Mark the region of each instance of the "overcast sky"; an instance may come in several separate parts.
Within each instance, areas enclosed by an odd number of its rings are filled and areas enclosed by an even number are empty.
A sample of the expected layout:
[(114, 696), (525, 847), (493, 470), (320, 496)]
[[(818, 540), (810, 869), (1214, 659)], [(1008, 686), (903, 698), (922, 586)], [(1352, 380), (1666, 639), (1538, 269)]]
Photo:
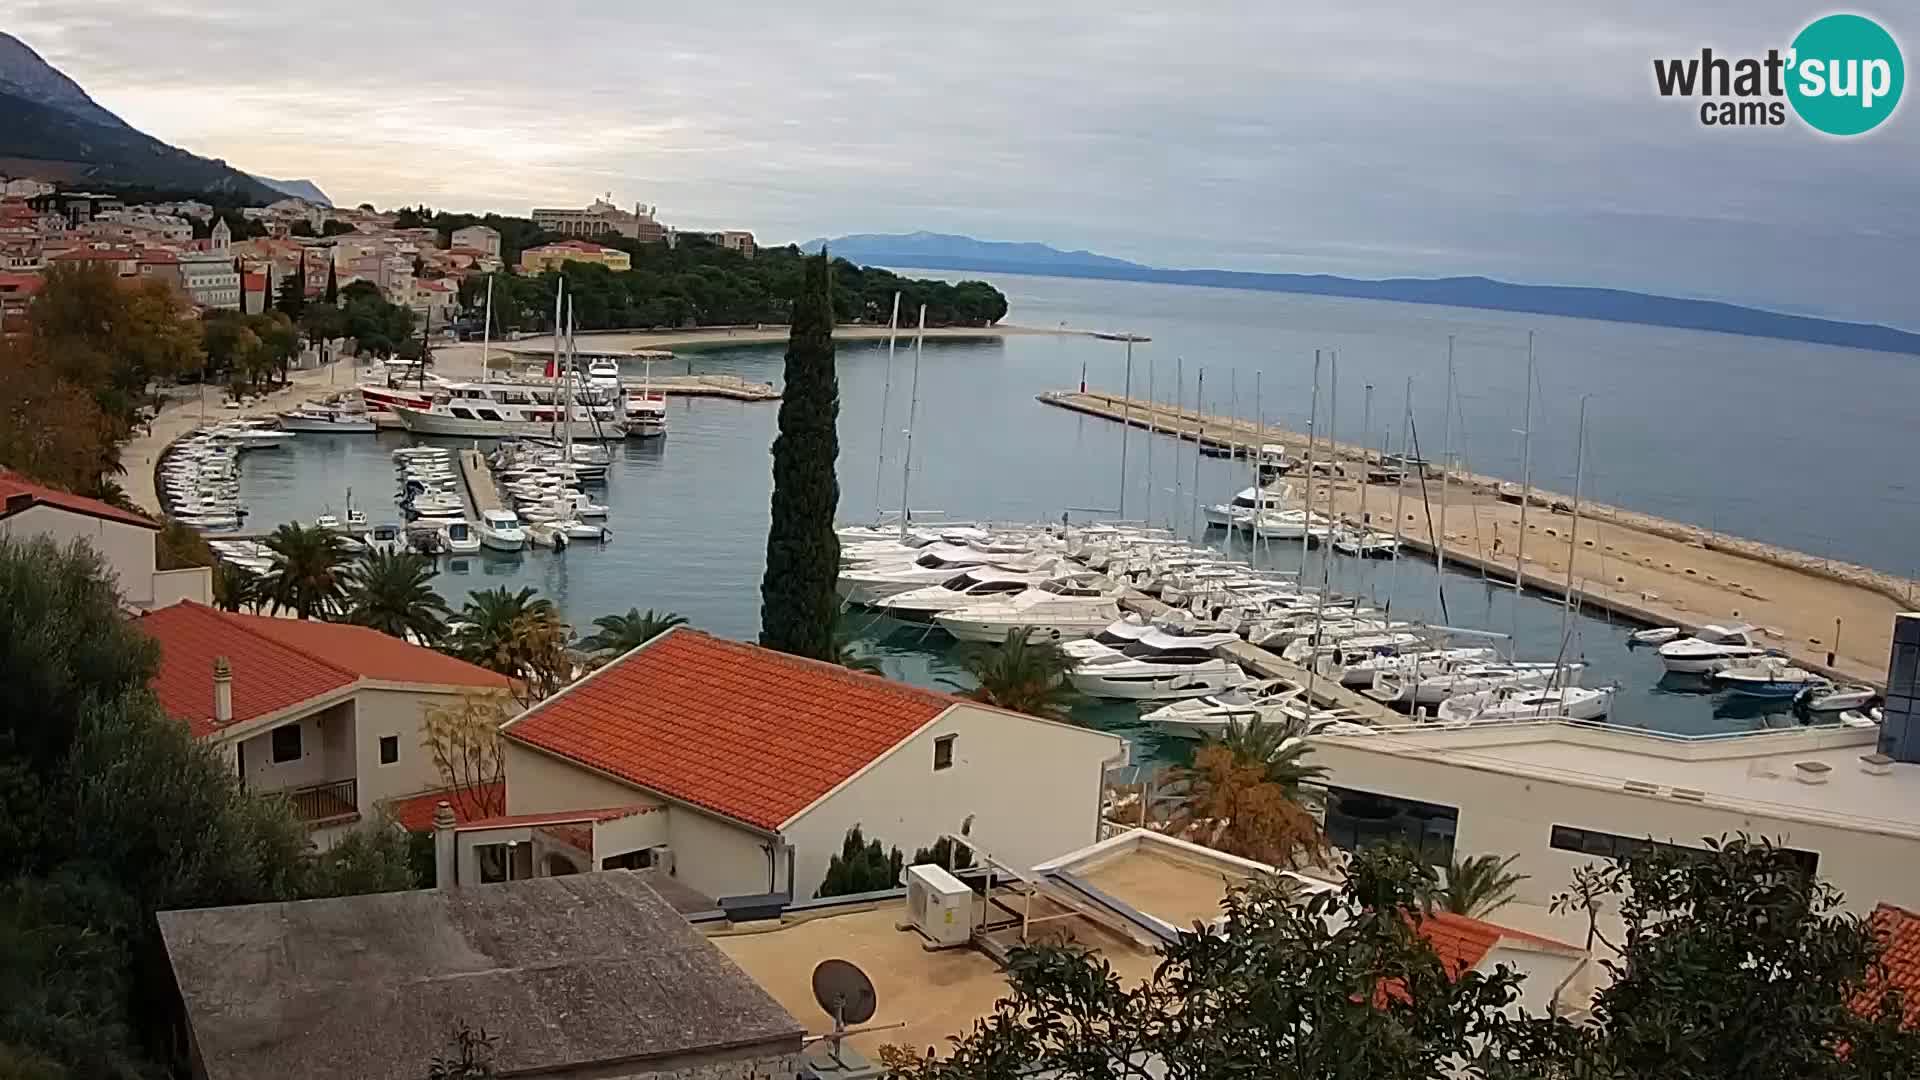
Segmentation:
[[(765, 243), (857, 232), (932, 230), (1079, 247), (1159, 265), (1385, 276), (1481, 274), (1517, 281), (1627, 287), (1920, 327), (1920, 107), (1910, 100), (1875, 134), (1841, 142), (1803, 128), (1703, 129), (1695, 106), (1653, 94), (1652, 57), (1783, 47), (1822, 7), (1782, 0), (1434, 3), (1430, 0), (1131, 5), (1125, 0), (975, 0), (971, 4), (769, 3), (378, 2), (9, 0), (5, 25), (128, 122), (164, 140), (269, 176), (315, 179), (335, 201), (526, 213), (533, 205), (583, 205), (595, 194), (659, 204), (662, 220), (683, 227), (748, 227)], [(1904, 20), (1867, 8), (1906, 42), (1920, 41), (1920, 15)]]

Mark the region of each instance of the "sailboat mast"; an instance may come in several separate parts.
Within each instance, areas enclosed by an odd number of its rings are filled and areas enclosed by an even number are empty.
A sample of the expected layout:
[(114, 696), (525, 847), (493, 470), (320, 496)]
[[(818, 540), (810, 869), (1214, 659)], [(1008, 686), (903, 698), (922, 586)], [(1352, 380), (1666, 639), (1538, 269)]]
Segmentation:
[(919, 312), (919, 324), (914, 341), (914, 360), (910, 394), (909, 423), (906, 429), (903, 456), (901, 510), (899, 533), (903, 540), (907, 535), (909, 520), (909, 490), (913, 428), (917, 417), (917, 384), (920, 365), (925, 324), (926, 304), (921, 304)]
[(1123, 409), (1119, 469), (1118, 518), (1124, 521), (1126, 517), (1126, 489), (1128, 438), (1131, 421), (1131, 389), (1133, 349), (1133, 335), (1129, 331), (1126, 342), (1125, 374), (1123, 388)]
[(1156, 428), (1157, 401), (1155, 395), (1155, 378), (1153, 358), (1150, 353), (1147, 368), (1147, 411), (1149, 438), (1146, 447), (1145, 478), (1146, 482), (1145, 507), (1143, 518), (1146, 525), (1151, 526), (1153, 518), (1152, 511), (1154, 486), (1153, 481), (1153, 456)]
[[(1174, 475), (1173, 504), (1169, 512), (1169, 527), (1173, 529), (1179, 509), (1185, 504), (1178, 453), (1179, 447), (1178, 426), (1173, 429), (1176, 435), (1174, 446), (1176, 452), (1172, 470)], [(1180, 356), (1176, 358), (1176, 383), (1173, 411), (1177, 425), (1184, 419), (1184, 357)]]
[(1443, 411), (1443, 448), (1439, 502), (1440, 511), (1438, 527), (1434, 529), (1433, 539), (1436, 570), (1443, 573), (1445, 551), (1447, 498), (1451, 459), (1451, 426), (1455, 385), (1454, 350), (1454, 335), (1447, 335), (1447, 380)]
[(1204, 367), (1200, 367), (1197, 374), (1195, 415), (1196, 421), (1195, 448), (1192, 488), (1191, 492), (1192, 506), (1189, 529), (1203, 533), (1200, 505), (1200, 470), (1206, 423), (1204, 395)]
[(883, 395), (879, 432), (876, 448), (875, 516), (879, 519), (884, 463), (884, 450), (890, 395), (891, 373), (894, 361), (901, 293), (897, 290), (894, 295), (888, 330), (886, 366), (884, 372)]
[(483, 342), (481, 376), (484, 382), (488, 370), (487, 363), (489, 358), (490, 344), (491, 314), (494, 280), (493, 276), (490, 272), (487, 276), (487, 287), (483, 325)]
[(1522, 459), (1523, 491), (1520, 505), (1518, 538), (1516, 544), (1516, 563), (1514, 583), (1514, 590), (1517, 594), (1523, 590), (1524, 568), (1524, 551), (1527, 527), (1527, 511), (1531, 496), (1531, 446), (1532, 406), (1535, 364), (1534, 341), (1534, 331), (1528, 331), (1528, 359), (1525, 403)]
[(1370, 529), (1370, 523), (1368, 513), (1368, 491), (1371, 451), (1367, 440), (1370, 440), (1373, 395), (1374, 385), (1366, 382), (1364, 389), (1362, 452), (1360, 492), (1361, 498), (1361, 540), (1363, 544)]
[[(1308, 658), (1307, 667), (1309, 678), (1306, 693), (1306, 704), (1310, 711), (1314, 705), (1313, 692), (1321, 655), (1320, 650), (1324, 625), (1324, 610), (1330, 583), (1331, 551), (1322, 550), (1322, 583), (1316, 598), (1313, 649)], [(1330, 412), (1328, 424), (1329, 446), (1334, 446), (1334, 415), (1337, 411), (1337, 351), (1332, 351), (1331, 360)], [(1311, 536), (1311, 466), (1309, 472), (1309, 497), (1307, 503), (1307, 534)], [(1329, 521), (1332, 516), (1332, 483), (1328, 483), (1328, 501)], [(1316, 355), (1316, 399), (1318, 384), (1318, 349)], [(1329, 525), (1328, 541), (1330, 546), (1331, 534)]]
[(1411, 387), (1412, 379), (1408, 376), (1403, 397), (1403, 419), (1402, 438), (1400, 443), (1402, 467), (1393, 471), (1397, 478), (1393, 515), (1394, 519), (1394, 564), (1390, 578), (1387, 609), (1389, 613), (1397, 586), (1398, 568), (1400, 561), (1399, 547), (1403, 536), (1405, 486), (1404, 465), (1410, 455), (1408, 430), (1411, 423)]
[(1310, 541), (1313, 494), (1317, 408), (1320, 384), (1321, 360), (1321, 350), (1316, 349), (1314, 359), (1314, 375), (1308, 427), (1309, 439), (1306, 461), (1306, 484), (1304, 504), (1305, 509), (1301, 547), (1300, 573), (1303, 579), (1307, 568), (1307, 559)]
[[(1569, 550), (1562, 618), (1561, 637), (1563, 655), (1568, 641), (1574, 600), (1575, 566), (1579, 543), (1578, 534), (1583, 491), (1584, 453), (1586, 434), (1586, 411), (1588, 394), (1580, 397), (1577, 433), (1574, 495), (1571, 523), (1569, 529)], [(1564, 667), (1555, 671), (1557, 677)]]
[(576, 344), (574, 336), (574, 318), (573, 303), (569, 297), (566, 315), (567, 320), (566, 335), (566, 369), (562, 376), (564, 380), (564, 402), (562, 408), (562, 437), (563, 461), (570, 466), (573, 460), (574, 386), (574, 370), (576, 366)]
[(1256, 506), (1253, 522), (1251, 545), (1252, 561), (1257, 565), (1258, 560), (1261, 522), (1266, 506), (1266, 490), (1260, 475), (1264, 430), (1264, 414), (1262, 410), (1262, 372), (1255, 369), (1254, 416), (1257, 432), (1250, 444), (1252, 451), (1249, 456), (1251, 464), (1251, 473), (1256, 494)]

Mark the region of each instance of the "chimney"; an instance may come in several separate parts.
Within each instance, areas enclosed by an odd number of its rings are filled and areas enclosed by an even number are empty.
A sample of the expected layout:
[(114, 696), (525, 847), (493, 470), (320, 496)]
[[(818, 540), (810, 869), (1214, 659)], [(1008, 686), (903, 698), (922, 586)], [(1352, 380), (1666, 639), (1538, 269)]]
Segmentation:
[(1803, 760), (1794, 763), (1795, 779), (1804, 784), (1818, 785), (1827, 783), (1833, 768), (1824, 762), (1813, 760)]
[(1899, 763), (1920, 763), (1920, 669), (1920, 612), (1908, 612), (1895, 615), (1882, 721), (1877, 750)]
[(1860, 756), (1860, 767), (1862, 772), (1869, 775), (1889, 775), (1892, 771), (1893, 759), (1883, 754), (1876, 753)]
[(434, 837), (435, 879), (433, 887), (443, 889), (458, 886), (456, 863), (455, 815), (449, 801), (443, 800), (436, 805), (433, 818)]
[(214, 722), (224, 725), (231, 722), (233, 718), (232, 695), (232, 677), (230, 665), (226, 657), (220, 656), (214, 659), (213, 670)]

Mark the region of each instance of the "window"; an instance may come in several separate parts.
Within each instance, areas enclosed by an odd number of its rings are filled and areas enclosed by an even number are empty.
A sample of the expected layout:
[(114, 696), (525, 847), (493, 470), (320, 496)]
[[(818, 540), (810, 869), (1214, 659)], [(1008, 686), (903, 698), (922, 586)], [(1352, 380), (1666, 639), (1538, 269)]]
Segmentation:
[(282, 763), (300, 760), (302, 756), (302, 736), (300, 725), (296, 723), (282, 726), (274, 729), (271, 734), (271, 754), (273, 763)]
[(1332, 844), (1351, 851), (1372, 844), (1398, 841), (1406, 844), (1429, 863), (1444, 866), (1451, 862), (1458, 822), (1458, 808), (1328, 785), (1325, 835)]
[(933, 764), (933, 770), (938, 771), (948, 769), (953, 765), (953, 753), (957, 735), (945, 735), (937, 738), (934, 743)]
[[(1645, 837), (1635, 838), (1593, 829), (1580, 828), (1555, 824), (1550, 831), (1550, 846), (1555, 849), (1608, 858), (1618, 858), (1641, 855), (1655, 849), (1669, 852), (1694, 853), (1700, 849), (1651, 840)], [(1797, 849), (1780, 848), (1805, 874), (1812, 875), (1818, 871), (1818, 853)]]
[(643, 870), (653, 867), (653, 851), (648, 848), (644, 848), (604, 858), (601, 862), (601, 869), (606, 870), (622, 869), (631, 870)]
[(395, 764), (399, 759), (399, 747), (397, 735), (386, 735), (379, 738), (379, 761), (381, 765)]
[(474, 845), (474, 852), (479, 872), (481, 883), (494, 883), (512, 880), (524, 880), (532, 877), (532, 845), (525, 841)]

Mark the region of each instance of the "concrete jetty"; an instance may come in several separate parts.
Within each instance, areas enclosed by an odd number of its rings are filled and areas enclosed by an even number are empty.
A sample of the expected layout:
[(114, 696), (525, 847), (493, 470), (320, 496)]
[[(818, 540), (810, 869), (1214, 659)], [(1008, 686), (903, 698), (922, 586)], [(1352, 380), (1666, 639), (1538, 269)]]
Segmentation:
[(628, 392), (646, 389), (674, 396), (722, 398), (745, 401), (777, 401), (781, 396), (771, 383), (751, 381), (733, 374), (695, 374), (691, 375), (658, 375), (649, 380), (623, 379), (623, 385)]
[[(1316, 707), (1347, 709), (1363, 718), (1360, 722), (1375, 725), (1406, 722), (1406, 718), (1381, 703), (1346, 688), (1336, 680), (1314, 675), (1305, 668), (1285, 660), (1271, 652), (1245, 641), (1237, 641), (1220, 646), (1215, 651), (1216, 655), (1234, 662), (1261, 678), (1283, 678), (1304, 686), (1312, 683), (1311, 698)], [(1151, 619), (1163, 616), (1172, 610), (1167, 604), (1129, 588), (1119, 600), (1119, 607)]]
[(484, 511), (504, 509), (491, 475), (490, 467), (484, 457), (476, 449), (462, 449), (458, 454), (468, 505), (469, 515), (472, 520), (477, 520)]
[[(1627, 621), (1692, 629), (1707, 624), (1749, 623), (1759, 627), (1765, 645), (1782, 650), (1797, 663), (1835, 678), (1878, 685), (1884, 680), (1894, 614), (1912, 608), (1919, 584), (1905, 578), (1607, 505), (1583, 501), (1576, 539), (1569, 495), (1534, 490), (1521, 537), (1519, 494), (1493, 477), (1429, 466), (1424, 483), (1414, 475), (1397, 484), (1367, 480), (1376, 453), (1348, 443), (1330, 447), (1324, 437), (1315, 443), (1316, 461), (1336, 463), (1334, 477), (1287, 476), (1296, 504), (1387, 533), (1398, 531), (1406, 548), (1431, 555), (1438, 546), (1442, 563), (1559, 598), (1565, 597), (1570, 573), (1578, 605), (1612, 613)], [(1297, 459), (1307, 449), (1307, 436), (1286, 429), (1113, 394), (1066, 392), (1042, 393), (1042, 403), (1215, 447), (1281, 444)]]

